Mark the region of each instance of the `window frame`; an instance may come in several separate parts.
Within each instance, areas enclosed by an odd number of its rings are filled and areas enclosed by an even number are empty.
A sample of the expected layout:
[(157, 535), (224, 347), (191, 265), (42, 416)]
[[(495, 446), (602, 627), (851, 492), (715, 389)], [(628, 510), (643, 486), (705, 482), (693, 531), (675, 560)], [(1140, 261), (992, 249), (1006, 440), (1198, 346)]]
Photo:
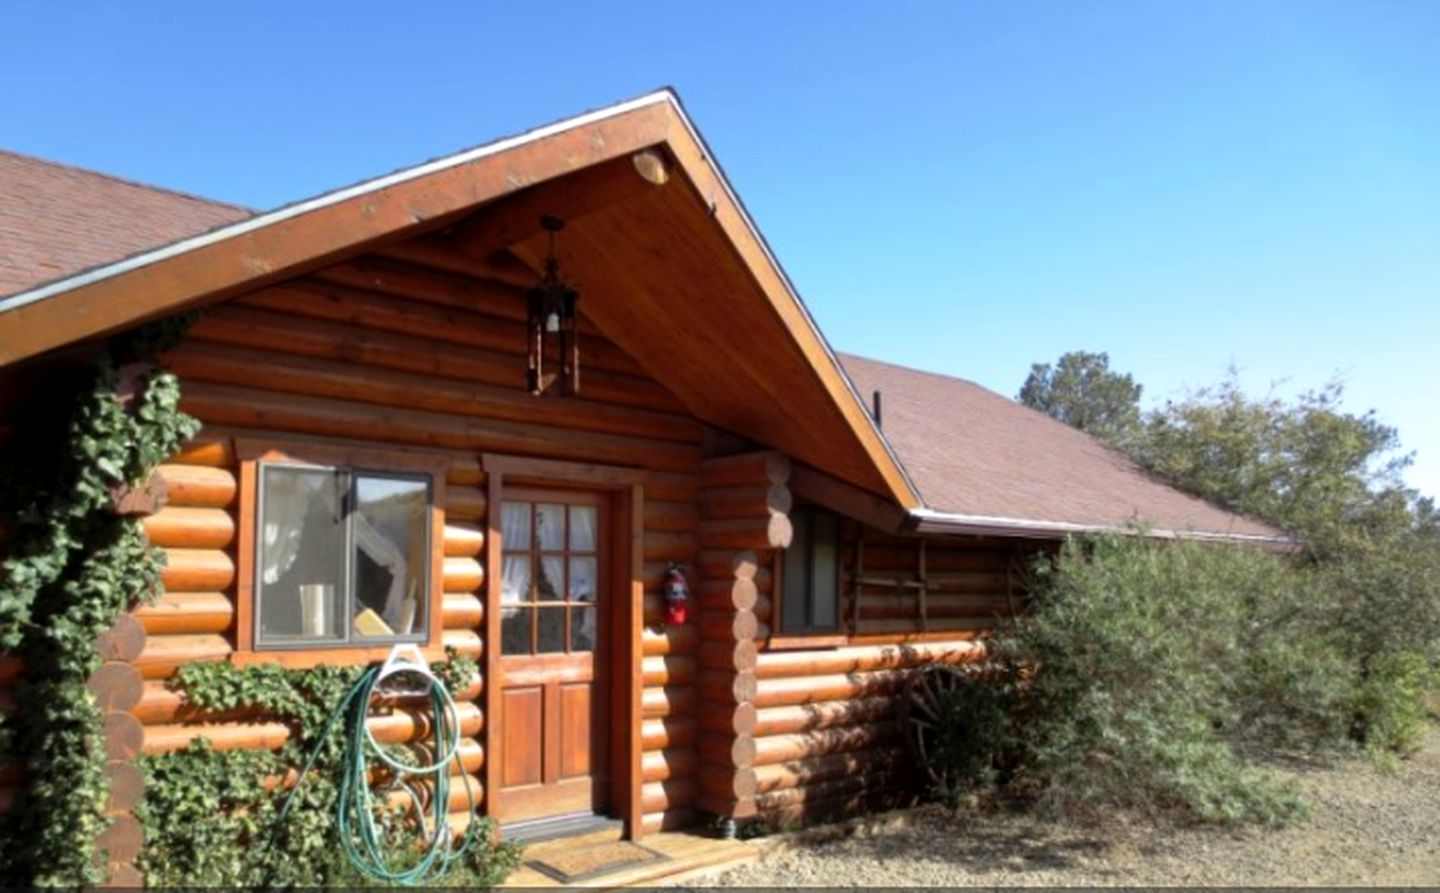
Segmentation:
[[(272, 663), (304, 668), (324, 663), (356, 664), (385, 658), (397, 644), (414, 644), (428, 660), (443, 660), (444, 527), (445, 475), (450, 463), (448, 457), (411, 451), (282, 440), (235, 438), (235, 450), (239, 465), (239, 505), (237, 514), (235, 651), (230, 659), (235, 664)], [(260, 600), (258, 531), (261, 518), (261, 478), (265, 467), (291, 466), (342, 470), (349, 473), (382, 477), (423, 477), (428, 479), (428, 523), (426, 534), (429, 559), (423, 632), (379, 640), (322, 641), (285, 643), (261, 642), (258, 627)], [(352, 555), (346, 555), (346, 599), (350, 597)], [(346, 543), (353, 542), (347, 524)]]
[[(796, 524), (796, 534), (789, 548), (776, 550), (772, 569), (774, 630), (766, 644), (770, 649), (836, 647), (847, 645), (848, 637), (843, 595), (845, 573), (843, 523), (842, 516), (818, 506), (803, 505), (794, 507), (790, 514), (793, 521), (797, 515), (807, 515), (807, 523), (802, 527)], [(835, 622), (833, 626), (792, 628), (788, 625), (785, 611), (787, 578), (786, 560), (791, 550), (799, 546), (805, 549), (807, 574), (811, 579), (806, 596), (806, 605), (812, 615), (815, 596), (813, 584), (814, 544), (814, 518), (821, 515), (829, 516), (834, 521), (834, 608)], [(803, 542), (799, 532), (805, 530)]]

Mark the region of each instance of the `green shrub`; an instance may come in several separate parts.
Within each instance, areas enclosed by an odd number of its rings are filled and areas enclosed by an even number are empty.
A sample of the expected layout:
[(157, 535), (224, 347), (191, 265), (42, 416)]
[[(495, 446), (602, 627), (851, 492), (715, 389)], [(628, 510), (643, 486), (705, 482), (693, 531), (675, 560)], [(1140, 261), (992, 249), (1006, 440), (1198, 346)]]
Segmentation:
[(1436, 686), (1437, 674), (1428, 657), (1415, 652), (1397, 652), (1379, 656), (1356, 686), (1353, 707), (1354, 720), (1362, 726), (1356, 735), (1372, 753), (1412, 753), (1419, 747), (1421, 736), (1429, 719), (1427, 699)]
[(991, 792), (1004, 779), (1014, 759), (1014, 688), (1011, 674), (999, 669), (984, 674), (975, 668), (933, 664), (916, 673), (905, 693), (901, 713), (913, 751), (930, 778), (932, 793), (953, 806), (971, 794)]
[[(1236, 744), (1258, 732), (1250, 722), (1263, 704), (1285, 706), (1317, 682), (1303, 658), (1286, 654), (1274, 637), (1280, 632), (1257, 622), (1256, 605), (1281, 603), (1271, 597), (1293, 584), (1282, 561), (1249, 551), (1127, 537), (1108, 537), (1068, 545), (1054, 566), (1041, 568), (1033, 589), (1031, 610), (1000, 637), (1001, 652), (1013, 663), (1035, 668), (1024, 694), (1021, 732), (1023, 775), (1046, 805), (1070, 813), (1130, 809), (1209, 821), (1282, 823), (1301, 814), (1294, 786), (1246, 761)], [(1258, 660), (1272, 668), (1264, 676), (1253, 671)]]

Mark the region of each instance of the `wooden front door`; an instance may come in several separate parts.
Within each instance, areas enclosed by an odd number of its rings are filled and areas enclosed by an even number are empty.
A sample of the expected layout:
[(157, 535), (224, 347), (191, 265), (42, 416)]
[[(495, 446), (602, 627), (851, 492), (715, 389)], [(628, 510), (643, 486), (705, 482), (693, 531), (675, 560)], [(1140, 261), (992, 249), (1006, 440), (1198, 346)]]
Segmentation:
[(563, 491), (506, 489), (501, 508), (500, 660), (497, 683), (500, 786), (494, 807), (503, 823), (604, 811), (608, 796), (605, 743), (608, 738), (606, 661), (610, 600), (606, 591), (606, 502), (600, 494)]

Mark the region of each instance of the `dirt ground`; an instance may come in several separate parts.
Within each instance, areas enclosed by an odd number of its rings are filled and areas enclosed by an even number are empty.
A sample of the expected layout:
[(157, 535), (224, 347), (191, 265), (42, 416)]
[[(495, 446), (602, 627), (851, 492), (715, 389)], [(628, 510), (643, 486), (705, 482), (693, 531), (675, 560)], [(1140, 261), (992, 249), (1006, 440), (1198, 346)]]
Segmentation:
[(769, 839), (763, 860), (702, 882), (730, 886), (814, 885), (825, 886), (1068, 886), (1073, 885), (1440, 886), (1440, 729), (1431, 728), (1419, 753), (1388, 770), (1360, 757), (1295, 769), (1312, 811), (1308, 821), (1282, 830), (1161, 829), (1133, 824), (1093, 828), (1051, 823), (1009, 813), (958, 817), (936, 807), (897, 813), (826, 835), (813, 833)]

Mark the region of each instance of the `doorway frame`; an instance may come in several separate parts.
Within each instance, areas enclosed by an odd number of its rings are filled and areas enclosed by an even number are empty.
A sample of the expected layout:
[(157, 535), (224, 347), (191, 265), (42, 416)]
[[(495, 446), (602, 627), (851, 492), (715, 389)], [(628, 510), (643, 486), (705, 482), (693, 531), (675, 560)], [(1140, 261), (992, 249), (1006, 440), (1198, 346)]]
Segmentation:
[(607, 731), (611, 805), (624, 821), (626, 839), (638, 839), (643, 833), (641, 756), (643, 575), (643, 518), (645, 470), (641, 469), (483, 452), (480, 457), (487, 493), (485, 550), (483, 683), (485, 758), (485, 813), (499, 825), (504, 822), (496, 794), (501, 788), (500, 736), (495, 722), (501, 714), (499, 687), (490, 683), (499, 678), (500, 609), (502, 576), (501, 507), (506, 486), (536, 486), (600, 491), (610, 495), (608, 582), (613, 603), (611, 641), (604, 671), (610, 676), (607, 696), (614, 721)]

